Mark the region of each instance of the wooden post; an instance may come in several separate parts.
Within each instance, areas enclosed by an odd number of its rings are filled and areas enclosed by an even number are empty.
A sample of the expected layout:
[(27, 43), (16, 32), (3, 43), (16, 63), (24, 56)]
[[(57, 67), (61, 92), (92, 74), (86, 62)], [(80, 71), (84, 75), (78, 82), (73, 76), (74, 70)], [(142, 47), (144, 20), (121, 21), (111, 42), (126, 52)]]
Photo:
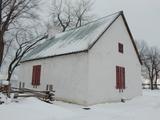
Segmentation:
[(25, 88), (25, 82), (22, 83), (22, 88)]
[(47, 83), (46, 88), (47, 92), (49, 89), (49, 85)]
[(6, 90), (6, 91), (8, 98), (10, 98), (11, 86), (10, 82), (9, 85), (5, 86)]
[(53, 85), (50, 85), (49, 87), (49, 91), (52, 91), (53, 89)]
[(21, 86), (21, 82), (19, 82), (19, 89), (23, 88)]

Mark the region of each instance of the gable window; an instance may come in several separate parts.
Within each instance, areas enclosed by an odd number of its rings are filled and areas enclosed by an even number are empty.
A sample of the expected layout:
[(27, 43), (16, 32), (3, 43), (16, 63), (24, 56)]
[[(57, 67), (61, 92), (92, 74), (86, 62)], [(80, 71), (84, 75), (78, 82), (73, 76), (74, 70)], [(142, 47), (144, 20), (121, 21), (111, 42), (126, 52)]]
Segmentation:
[(122, 90), (125, 89), (125, 68), (124, 67), (116, 66), (116, 89)]
[(40, 81), (41, 71), (41, 65), (35, 65), (34, 67), (33, 65), (32, 76), (32, 85), (34, 86), (36, 86), (40, 85)]
[(118, 43), (118, 49), (120, 53), (123, 53), (124, 52), (123, 48), (123, 44), (122, 43)]

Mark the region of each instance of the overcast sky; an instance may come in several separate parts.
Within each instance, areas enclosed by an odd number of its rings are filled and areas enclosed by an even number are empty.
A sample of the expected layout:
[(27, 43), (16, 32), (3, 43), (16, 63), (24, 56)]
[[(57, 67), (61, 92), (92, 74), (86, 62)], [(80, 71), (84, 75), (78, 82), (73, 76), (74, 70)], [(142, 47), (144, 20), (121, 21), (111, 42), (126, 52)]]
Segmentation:
[[(118, 11), (123, 10), (128, 22), (130, 28), (134, 38), (137, 40), (144, 40), (146, 41), (151, 45), (160, 47), (160, 1), (158, 0), (94, 0), (95, 2), (93, 7), (93, 11), (98, 17), (107, 16), (105, 15), (111, 14)], [(42, 0), (45, 1), (46, 3), (46, 0)], [(53, 0), (49, 0), (51, 1)]]
[(139, 40), (143, 40), (147, 41), (150, 45), (152, 45), (160, 47), (160, 1), (158, 0), (95, 0), (94, 10), (98, 15), (103, 16), (106, 14), (108, 14), (121, 10), (123, 10), (127, 19), (129, 25), (133, 35), (135, 39)]

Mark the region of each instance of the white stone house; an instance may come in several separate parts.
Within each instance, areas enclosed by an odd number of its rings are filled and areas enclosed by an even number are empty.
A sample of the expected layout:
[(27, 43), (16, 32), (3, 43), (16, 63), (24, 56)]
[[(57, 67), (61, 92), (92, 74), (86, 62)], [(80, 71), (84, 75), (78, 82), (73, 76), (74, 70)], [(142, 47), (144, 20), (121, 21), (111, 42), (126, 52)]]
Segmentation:
[(45, 90), (47, 84), (52, 84), (55, 91), (55, 99), (84, 105), (91, 105), (99, 103), (108, 102), (113, 102), (120, 101), (122, 98), (129, 99), (142, 94), (141, 85), (141, 61), (134, 41), (131, 33), (127, 24), (126, 20), (122, 11), (121, 11), (89, 23), (82, 26), (76, 29), (69, 30), (63, 33), (59, 33), (52, 38), (47, 40), (29, 53), (25, 57), (21, 63), (20, 68), (19, 81), (24, 82), (26, 88), (41, 90)]

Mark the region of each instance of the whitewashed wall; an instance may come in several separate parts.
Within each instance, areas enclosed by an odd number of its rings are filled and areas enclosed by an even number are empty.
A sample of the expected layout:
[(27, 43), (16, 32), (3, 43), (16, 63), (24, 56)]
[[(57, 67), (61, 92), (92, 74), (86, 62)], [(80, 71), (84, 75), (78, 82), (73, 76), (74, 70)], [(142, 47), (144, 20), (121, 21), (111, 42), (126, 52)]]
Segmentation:
[[(88, 104), (92, 104), (104, 102), (108, 101), (120, 101), (121, 98), (125, 98), (129, 99), (142, 94), (141, 85), (141, 66), (139, 62), (138, 58), (130, 39), (129, 35), (123, 22), (123, 20), (121, 16), (112, 24), (112, 25), (108, 30), (93, 47), (89, 52), (89, 87)], [(126, 71), (126, 88), (123, 93), (119, 93), (119, 90), (116, 89), (116, 65), (125, 67)], [(122, 54), (118, 52), (118, 42), (122, 43), (124, 46), (124, 53)]]
[[(142, 94), (141, 85), (141, 67), (132, 43), (129, 36), (123, 21), (122, 17), (119, 17), (112, 25), (108, 30), (93, 47), (88, 53), (81, 53), (62, 56), (40, 60), (33, 61), (29, 62), (26, 62), (21, 65), (20, 81), (24, 81), (27, 88), (33, 88), (31, 84), (32, 76), (32, 69), (33, 65), (42, 65), (41, 72), (41, 85), (37, 89), (45, 90), (47, 84), (53, 84), (56, 92), (56, 97), (57, 99), (79, 104), (88, 105), (105, 102), (115, 101), (119, 101), (121, 98), (125, 98), (129, 99)], [(116, 88), (116, 65), (125, 67), (126, 71), (126, 88), (123, 93), (119, 93), (119, 92)], [(124, 53), (122, 54), (118, 52), (118, 42), (123, 43), (124, 47)]]
[(29, 88), (33, 89), (33, 86), (31, 85), (32, 75), (32, 69), (33, 65), (41, 65), (41, 84), (37, 89), (41, 90), (45, 90), (46, 88), (46, 84), (53, 84), (53, 87), (56, 92), (56, 99), (61, 100), (62, 100), (74, 103), (82, 104), (86, 104), (87, 91), (88, 69), (87, 65), (88, 63), (88, 58), (87, 53), (77, 53), (79, 54), (74, 54), (61, 56), (47, 59), (39, 60), (28, 62), (26, 62), (22, 64), (21, 65), (20, 81), (24, 81), (27, 88)]

